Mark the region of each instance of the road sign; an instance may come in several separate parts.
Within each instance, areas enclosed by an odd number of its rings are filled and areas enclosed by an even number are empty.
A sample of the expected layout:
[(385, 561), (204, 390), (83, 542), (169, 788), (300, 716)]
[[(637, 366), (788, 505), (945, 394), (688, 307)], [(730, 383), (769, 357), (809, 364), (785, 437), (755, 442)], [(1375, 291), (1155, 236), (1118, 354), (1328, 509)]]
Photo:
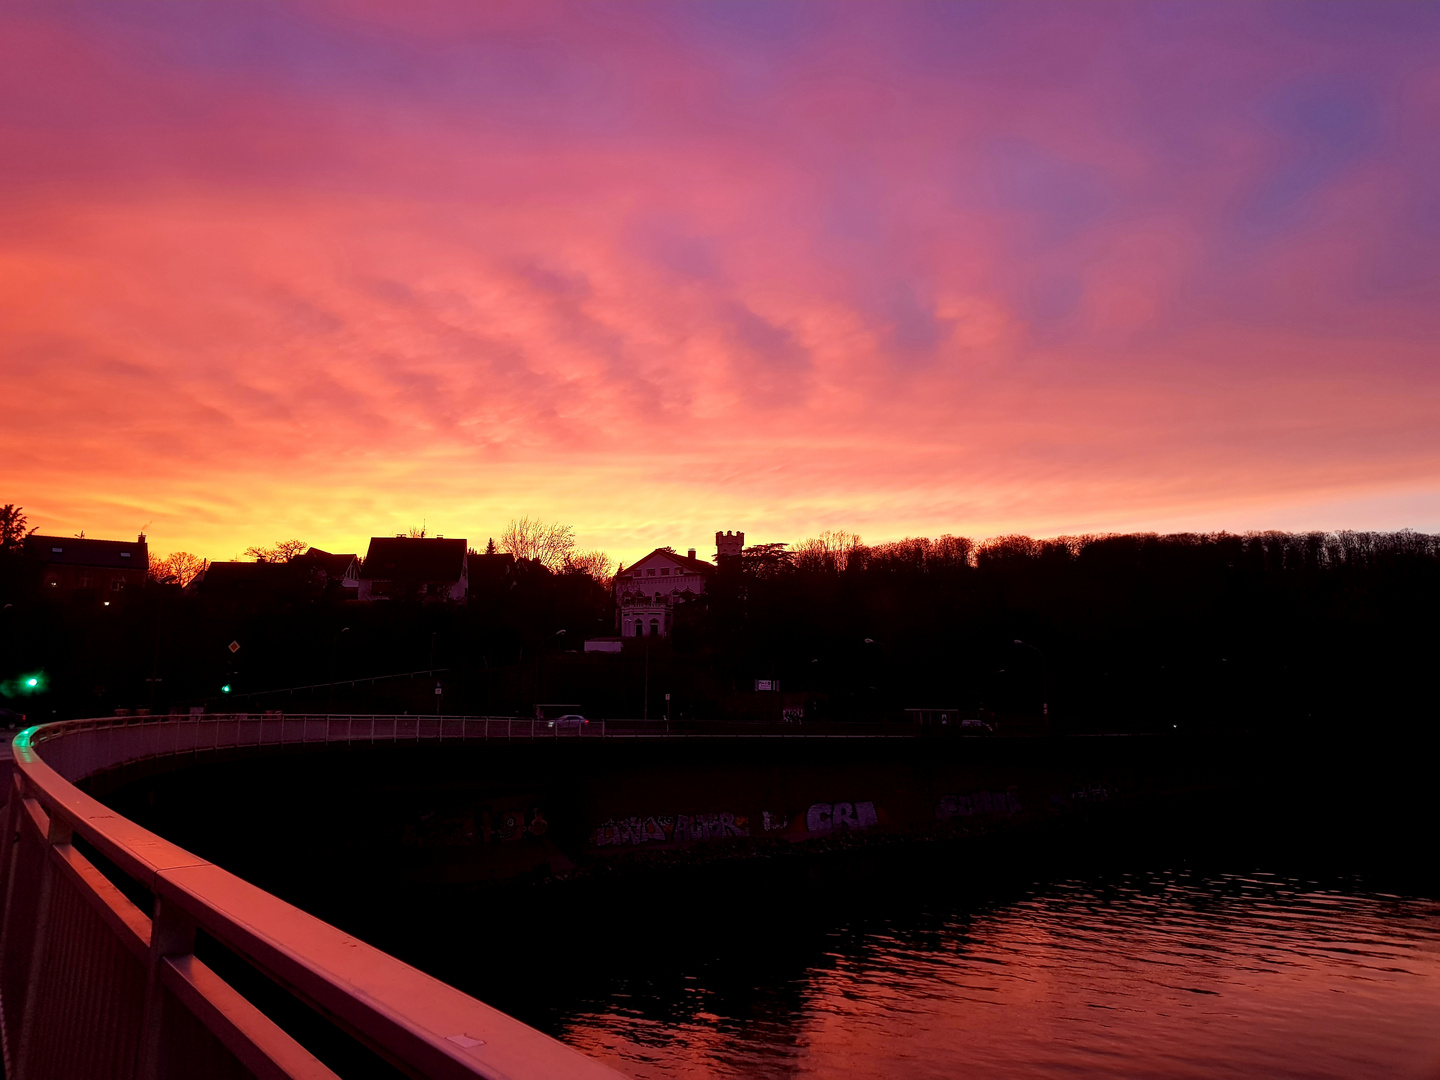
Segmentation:
[(232, 640), (228, 647), (229, 651), (233, 654), (237, 652), (240, 648), (240, 644), (236, 641)]

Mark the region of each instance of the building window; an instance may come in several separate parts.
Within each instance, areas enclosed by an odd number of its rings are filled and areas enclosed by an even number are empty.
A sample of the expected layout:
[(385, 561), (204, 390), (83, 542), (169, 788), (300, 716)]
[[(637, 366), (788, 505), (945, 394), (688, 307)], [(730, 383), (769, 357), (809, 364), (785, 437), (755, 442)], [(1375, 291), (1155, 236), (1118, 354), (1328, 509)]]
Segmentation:
[(646, 576), (655, 576), (655, 570), (653, 569), (646, 569)]
[(650, 636), (659, 636), (660, 632), (660, 628), (658, 620), (652, 619), (650, 623)]
[(661, 576), (669, 576), (670, 572), (669, 568), (662, 568), (660, 571)]

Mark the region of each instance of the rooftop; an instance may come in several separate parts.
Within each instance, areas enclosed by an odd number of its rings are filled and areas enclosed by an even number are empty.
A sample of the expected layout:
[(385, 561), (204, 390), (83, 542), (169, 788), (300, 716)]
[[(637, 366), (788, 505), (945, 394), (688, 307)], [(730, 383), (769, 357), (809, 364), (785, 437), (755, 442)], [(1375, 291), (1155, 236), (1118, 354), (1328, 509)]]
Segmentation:
[(148, 570), (148, 547), (143, 540), (129, 541), (107, 540), (85, 538), (32, 535), (25, 539), (25, 550), (28, 555), (44, 563), (97, 567)]

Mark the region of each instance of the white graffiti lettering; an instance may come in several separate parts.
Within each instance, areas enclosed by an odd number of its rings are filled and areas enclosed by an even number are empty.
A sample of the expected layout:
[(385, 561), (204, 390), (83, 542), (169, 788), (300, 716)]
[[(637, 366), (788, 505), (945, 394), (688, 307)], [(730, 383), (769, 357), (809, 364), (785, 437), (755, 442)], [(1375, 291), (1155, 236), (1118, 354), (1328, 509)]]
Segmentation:
[(935, 810), (937, 820), (946, 821), (959, 817), (999, 814), (1012, 814), (1021, 810), (1021, 804), (1013, 791), (997, 792), (986, 791), (962, 795), (945, 795), (940, 798)]
[(592, 838), (596, 847), (623, 846), (636, 846), (649, 843), (672, 843), (683, 844), (706, 840), (748, 836), (750, 831), (746, 817), (729, 812), (710, 813), (712, 814), (636, 816), (608, 820), (594, 831)]
[(765, 832), (783, 830), (788, 827), (788, 816), (783, 814), (775, 814), (769, 811), (762, 811), (762, 818), (763, 828)]
[(864, 829), (878, 825), (878, 817), (873, 801), (855, 802), (818, 803), (810, 805), (806, 813), (806, 827), (808, 832), (819, 833)]

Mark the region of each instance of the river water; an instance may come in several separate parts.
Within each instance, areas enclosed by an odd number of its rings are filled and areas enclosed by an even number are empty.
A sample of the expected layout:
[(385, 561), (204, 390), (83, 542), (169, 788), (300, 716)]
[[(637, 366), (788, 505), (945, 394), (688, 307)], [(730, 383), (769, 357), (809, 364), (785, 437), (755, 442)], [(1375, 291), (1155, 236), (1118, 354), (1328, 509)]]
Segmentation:
[(1160, 871), (1035, 883), (1008, 897), (900, 898), (813, 904), (783, 932), (756, 932), (764, 918), (738, 915), (727, 932), (704, 897), (692, 897), (691, 917), (637, 913), (598, 959), (604, 968), (533, 1020), (630, 1077), (824, 1077), (836, 1080), (973, 1077), (1440, 1077), (1440, 901), (1368, 890), (1362, 880), (1319, 883), (1268, 874), (1203, 874)]
[[(1037, 826), (948, 838), (866, 836), (830, 847), (703, 845), (687, 852), (592, 865), (567, 879), (449, 886), (395, 873), (338, 845), (328, 862), (314, 862), (311, 831), (254, 828), (254, 800), (232, 797), (239, 836), (264, 838), (251, 849), (215, 839), (214, 815), (193, 813), (193, 797), (156, 800), (179, 810), (161, 820), (143, 796), (125, 805), (139, 819), (350, 932), (637, 1079), (811, 1077), (856, 1080), (951, 1078), (1440, 1078), (1440, 864), (1434, 856), (1433, 746), (1381, 746), (1367, 757), (1348, 746), (1333, 748), (1327, 770), (1284, 743), (1243, 782), (1110, 805)], [(289, 820), (351, 820), (320, 801), (308, 813), (275, 800)], [(276, 835), (298, 837), (291, 858), (275, 858)]]

